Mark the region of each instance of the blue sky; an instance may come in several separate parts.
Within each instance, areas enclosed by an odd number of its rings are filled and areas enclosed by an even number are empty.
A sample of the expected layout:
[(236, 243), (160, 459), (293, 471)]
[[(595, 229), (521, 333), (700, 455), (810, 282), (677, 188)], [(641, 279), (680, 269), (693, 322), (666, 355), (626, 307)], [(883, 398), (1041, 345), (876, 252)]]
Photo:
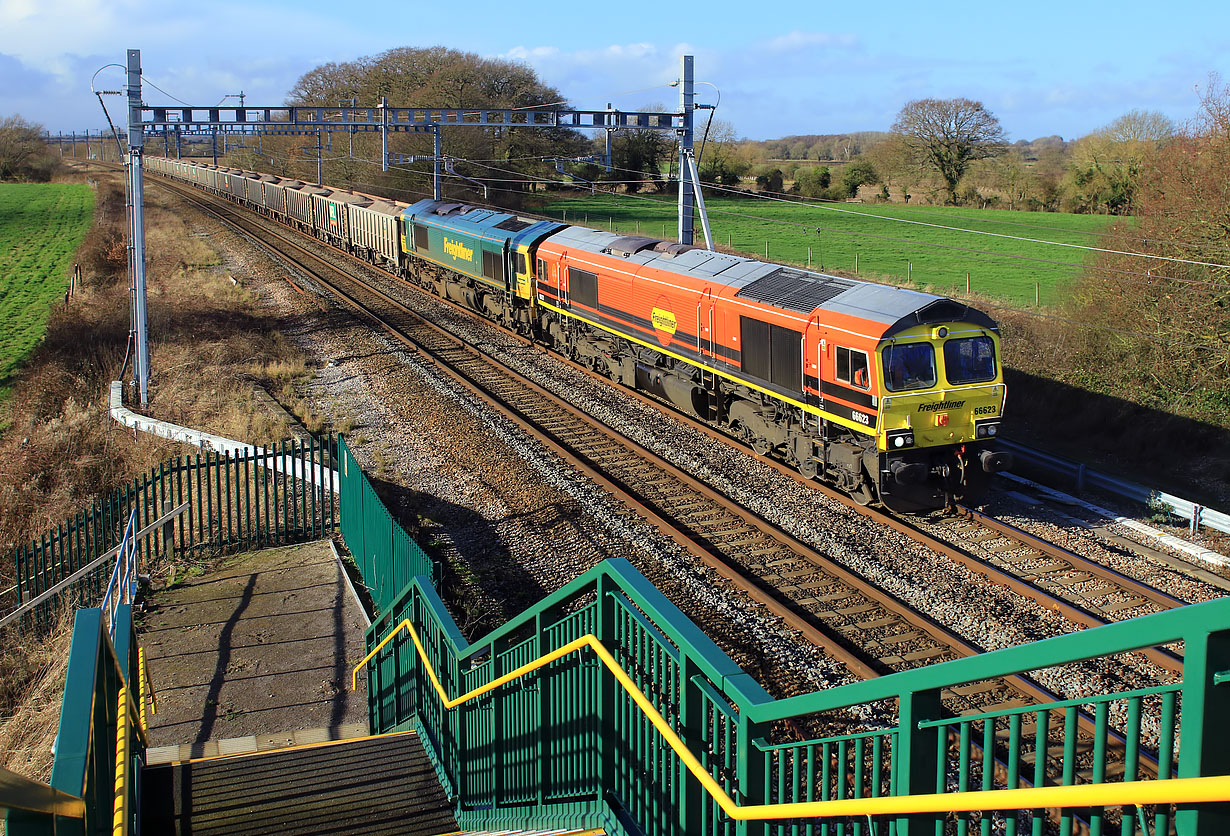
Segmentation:
[[(399, 46), (443, 45), (487, 56), (523, 60), (579, 107), (638, 109), (650, 104), (677, 105), (677, 92), (663, 86), (678, 75), (680, 54), (696, 55), (696, 77), (721, 89), (718, 117), (732, 123), (739, 134), (756, 139), (888, 128), (902, 105), (912, 98), (960, 96), (983, 101), (1014, 140), (1049, 135), (1078, 138), (1133, 109), (1157, 110), (1179, 121), (1193, 116), (1211, 71), (1230, 81), (1230, 2), (1043, 2), (995, 5), (945, 2), (803, 3), (785, 0), (768, 4), (715, 2), (690, 7), (636, 0), (599, 5), (543, 0), (530, 4), (488, 2), (451, 3), (221, 2), (191, 5), (122, 0), (0, 0), (0, 116), (18, 113), (57, 132), (106, 124), (88, 85), (95, 70), (109, 62), (123, 63), (126, 47), (141, 48), (146, 78), (176, 97), (197, 105), (214, 105), (226, 94), (245, 91), (249, 104), (278, 104), (301, 73), (323, 62), (349, 60)], [(101, 73), (99, 86), (114, 89), (123, 83), (119, 70)], [(166, 96), (147, 87), (148, 104), (172, 104)], [(701, 84), (697, 101), (716, 102), (714, 88)], [(124, 118), (122, 102), (111, 98), (112, 118)]]

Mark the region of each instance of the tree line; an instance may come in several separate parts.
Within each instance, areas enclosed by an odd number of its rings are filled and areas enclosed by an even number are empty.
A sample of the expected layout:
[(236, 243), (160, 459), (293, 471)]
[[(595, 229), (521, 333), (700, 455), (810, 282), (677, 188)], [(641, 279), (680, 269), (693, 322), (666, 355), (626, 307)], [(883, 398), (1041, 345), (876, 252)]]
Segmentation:
[(902, 106), (890, 131), (795, 137), (764, 141), (738, 140), (730, 126), (719, 124), (713, 149), (702, 162), (702, 177), (711, 183), (834, 200), (860, 199), (879, 202), (924, 203), (1130, 216), (1137, 208), (1148, 154), (1165, 146), (1176, 133), (1176, 125), (1158, 112), (1134, 110), (1075, 142), (1054, 136), (1010, 142), (997, 118), (979, 102), (960, 99), (919, 99)]

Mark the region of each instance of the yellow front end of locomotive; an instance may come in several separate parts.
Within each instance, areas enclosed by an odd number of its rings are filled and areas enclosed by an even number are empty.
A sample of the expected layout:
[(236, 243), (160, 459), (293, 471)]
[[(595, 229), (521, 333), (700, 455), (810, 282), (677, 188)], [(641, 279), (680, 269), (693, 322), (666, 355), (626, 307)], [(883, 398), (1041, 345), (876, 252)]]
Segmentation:
[(993, 441), (998, 435), (1005, 397), (999, 354), (999, 339), (997, 333), (956, 321), (942, 325), (928, 324), (902, 332), (881, 344), (877, 352), (882, 384), (878, 446), (884, 452), (905, 452), (912, 449), (965, 444), (976, 441)]

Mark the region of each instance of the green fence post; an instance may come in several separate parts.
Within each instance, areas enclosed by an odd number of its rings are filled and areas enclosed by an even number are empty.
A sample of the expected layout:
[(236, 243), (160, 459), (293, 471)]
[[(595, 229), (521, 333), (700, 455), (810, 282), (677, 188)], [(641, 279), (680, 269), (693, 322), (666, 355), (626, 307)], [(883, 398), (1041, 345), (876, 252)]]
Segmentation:
[(229, 450), (224, 453), (222, 464), (225, 480), (225, 491), (226, 543), (229, 548), (235, 545), (235, 535), (237, 521), (235, 515), (234, 506), (238, 496), (238, 486), (233, 497), (232, 492), (232, 482), (237, 469), (234, 465), (235, 459)]
[(340, 514), (341, 484), (335, 484), (335, 476), (341, 476), (332, 469), (340, 465), (340, 454), (343, 443), (343, 436), (331, 437), (330, 456), (328, 462), (328, 471), (330, 506), (330, 523), (332, 527), (340, 530)]
[(23, 567), (23, 554), (26, 548), (18, 547), (14, 552), (16, 579), (16, 586), (17, 602), (20, 607), (24, 600), (23, 593), (23, 587), (25, 571)]
[[(597, 759), (597, 801), (601, 804), (606, 803), (606, 794), (616, 790), (616, 777), (619, 773), (617, 759), (620, 748), (617, 743), (615, 720), (617, 712), (617, 682), (602, 664), (595, 668), (597, 699), (596, 735), (595, 748)], [(615, 583), (610, 575), (604, 572), (597, 577), (596, 592), (596, 636), (606, 649), (613, 653), (616, 639), (616, 602), (614, 597)]]
[(320, 524), (317, 499), (318, 484), (315, 475), (315, 466), (317, 443), (317, 436), (311, 436), (308, 443), (308, 449), (303, 459), (305, 497), (310, 494), (310, 513), (311, 539), (319, 539), (323, 534), (323, 528)]
[(269, 467), (272, 462), (272, 450), (268, 447), (262, 448), (260, 466), (262, 499), (265, 516), (265, 535), (262, 543), (266, 545), (275, 541), (276, 523), (276, 496), (271, 506), (270, 499), (273, 480), (270, 474)]
[[(739, 806), (766, 804), (766, 766), (763, 747), (755, 745), (766, 738), (768, 729), (760, 724), (753, 724), (743, 712), (738, 719), (736, 739), (736, 783), (737, 795), (735, 799)], [(738, 821), (735, 831), (739, 836), (760, 836), (768, 832), (768, 826), (762, 821)]]
[(255, 458), (256, 454), (254, 449), (244, 450), (243, 459), (244, 501), (244, 537), (245, 549), (254, 548), (259, 539), (259, 489), (258, 484), (259, 470), (255, 465)]
[[(942, 709), (939, 690), (902, 693), (899, 698), (899, 728), (897, 738), (897, 749), (894, 759), (898, 772), (894, 781), (899, 795), (929, 794), (935, 791), (937, 778), (935, 772), (939, 749), (938, 736), (930, 729), (920, 730), (917, 723), (942, 718)], [(910, 816), (899, 816), (896, 821), (896, 836), (930, 836), (935, 833), (937, 816), (921, 814)]]
[(204, 481), (205, 489), (205, 516), (207, 523), (207, 528), (205, 534), (205, 540), (211, 548), (214, 541), (214, 520), (213, 499), (214, 495), (213, 484), (213, 456), (206, 452), (205, 459)]
[[(1230, 774), (1230, 748), (1225, 744), (1230, 738), (1230, 682), (1215, 683), (1215, 679), (1230, 676), (1230, 629), (1186, 638), (1180, 722), (1179, 778)], [(1195, 836), (1212, 836), (1230, 833), (1230, 803), (1210, 803), (1201, 805), (1179, 805), (1176, 812), (1175, 822), (1177, 833)]]
[[(679, 683), (681, 736), (688, 749), (699, 756), (703, 751), (705, 710), (701, 691), (694, 681), (702, 675), (690, 654), (685, 652), (678, 669)], [(700, 782), (683, 763), (677, 765), (679, 793), (677, 799), (678, 807), (677, 832), (691, 836), (696, 836), (702, 832), (702, 825), (707, 803), (707, 796)]]
[(310, 465), (305, 452), (305, 445), (299, 441), (295, 441), (295, 459), (298, 476), (296, 480), (299, 499), (300, 520), (299, 533), (300, 540), (307, 541), (312, 539), (313, 530), (310, 518), (308, 514), (308, 491), (310, 483), (308, 479), (308, 472)]
[(295, 482), (293, 475), (294, 461), (294, 442), (284, 440), (281, 444), (283, 483), (283, 488), (287, 511), (287, 525), (285, 530), (286, 542), (294, 542), (297, 538), (297, 533), (299, 529), (298, 510), (298, 503)]
[(229, 510), (230, 498), (229, 494), (228, 461), (229, 452), (225, 451), (214, 452), (212, 465), (214, 483), (216, 494), (216, 507), (215, 514), (217, 522), (217, 534), (214, 547), (219, 551), (225, 551), (229, 543)]

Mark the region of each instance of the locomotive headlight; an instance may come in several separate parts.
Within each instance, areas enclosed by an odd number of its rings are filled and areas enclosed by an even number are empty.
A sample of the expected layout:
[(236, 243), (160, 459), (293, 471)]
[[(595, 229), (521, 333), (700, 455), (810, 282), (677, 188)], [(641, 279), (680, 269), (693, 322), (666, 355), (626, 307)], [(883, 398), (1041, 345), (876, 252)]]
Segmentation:
[(977, 424), (975, 434), (977, 438), (987, 438), (998, 436), (999, 421), (992, 422), (982, 422)]
[(891, 449), (902, 449), (910, 447), (914, 445), (914, 437), (912, 432), (899, 430), (888, 433), (887, 445)]

